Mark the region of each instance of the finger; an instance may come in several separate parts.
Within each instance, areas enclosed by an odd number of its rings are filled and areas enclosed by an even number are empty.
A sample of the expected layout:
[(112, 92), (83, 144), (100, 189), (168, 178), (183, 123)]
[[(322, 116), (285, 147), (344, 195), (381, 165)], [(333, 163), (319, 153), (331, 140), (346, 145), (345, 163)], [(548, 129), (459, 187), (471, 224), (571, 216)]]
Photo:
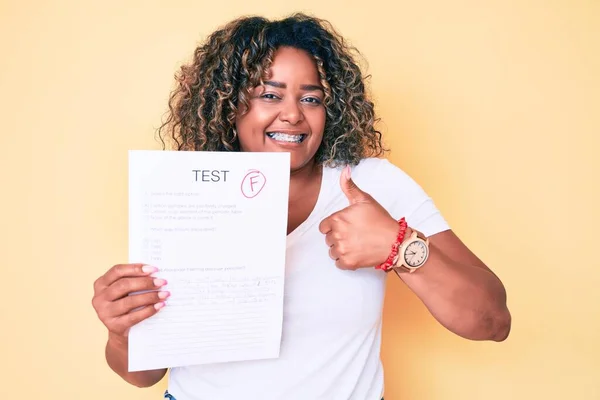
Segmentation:
[(146, 277), (138, 277), (136, 278), (123, 278), (114, 283), (105, 290), (103, 296), (105, 301), (114, 301), (123, 297), (131, 293), (149, 290), (155, 290), (167, 284), (166, 280), (158, 278)]
[(327, 245), (330, 246), (335, 245), (339, 245), (340, 243), (344, 238), (344, 236), (340, 231), (336, 230), (332, 230), (325, 235), (325, 240)]
[(146, 306), (141, 309), (125, 314), (120, 317), (116, 318), (115, 325), (119, 327), (118, 330), (122, 332), (126, 331), (133, 326), (146, 319), (154, 315), (161, 309), (165, 306), (165, 302), (160, 302), (153, 305)]
[(337, 261), (339, 259), (340, 255), (336, 246), (333, 246), (329, 248), (329, 257), (332, 259)]
[(342, 270), (347, 270), (346, 265), (344, 261), (340, 259), (337, 259), (335, 263), (336, 267)]
[(322, 234), (326, 234), (335, 230), (336, 228), (348, 222), (344, 215), (347, 213), (347, 209), (342, 209), (333, 213), (321, 221), (319, 225), (319, 230)]
[(329, 233), (327, 233), (325, 237), (325, 241), (328, 247), (330, 247), (334, 245), (336, 241), (330, 231)]
[(154, 291), (150, 292), (146, 292), (138, 294), (134, 294), (123, 298), (112, 303), (110, 311), (107, 312), (107, 316), (112, 317), (118, 317), (128, 313), (138, 308), (156, 304), (163, 302), (170, 296), (170, 292), (166, 291)]
[(348, 260), (344, 257), (339, 257), (336, 261), (335, 263), (337, 268), (344, 270), (351, 270), (356, 269), (352, 264), (348, 262)]
[(332, 229), (332, 221), (330, 217), (326, 217), (328, 218), (323, 219), (319, 225), (319, 230), (322, 234), (326, 234), (330, 232)]
[(351, 170), (349, 165), (343, 171), (340, 177), (340, 185), (342, 190), (348, 199), (351, 204), (367, 200), (370, 196), (366, 193), (361, 190), (354, 182), (351, 177)]
[(101, 284), (105, 287), (111, 286), (115, 282), (120, 279), (124, 277), (138, 277), (147, 276), (158, 271), (158, 268), (151, 266), (143, 264), (119, 264), (112, 267), (101, 279)]

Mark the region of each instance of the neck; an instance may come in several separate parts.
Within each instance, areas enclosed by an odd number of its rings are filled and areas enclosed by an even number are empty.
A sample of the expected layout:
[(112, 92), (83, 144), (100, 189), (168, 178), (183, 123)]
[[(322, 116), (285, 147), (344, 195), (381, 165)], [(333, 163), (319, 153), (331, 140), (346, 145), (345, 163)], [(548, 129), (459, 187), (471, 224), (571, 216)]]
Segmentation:
[(303, 193), (306, 189), (313, 186), (315, 182), (320, 181), (321, 177), (322, 166), (313, 160), (304, 166), (296, 170), (291, 171), (290, 180), (290, 189), (289, 198), (290, 202), (294, 202), (296, 199), (306, 196)]

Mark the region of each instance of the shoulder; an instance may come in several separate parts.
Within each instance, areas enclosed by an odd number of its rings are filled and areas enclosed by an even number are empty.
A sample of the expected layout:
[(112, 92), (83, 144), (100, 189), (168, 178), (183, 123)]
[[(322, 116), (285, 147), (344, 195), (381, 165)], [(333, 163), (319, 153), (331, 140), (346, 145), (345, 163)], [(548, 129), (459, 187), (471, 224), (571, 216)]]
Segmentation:
[(373, 158), (364, 158), (352, 169), (358, 171), (375, 170), (383, 168), (387, 168), (392, 167), (399, 169), (388, 160), (389, 159), (383, 158), (377, 158), (371, 157)]
[(427, 235), (433, 234), (450, 228), (433, 201), (420, 184), (415, 181), (408, 173), (387, 159), (381, 158), (369, 158), (363, 160), (352, 169), (352, 178), (358, 187), (369, 194), (386, 209), (395, 218), (406, 217), (412, 227), (421, 231)]
[(352, 168), (352, 176), (357, 185), (363, 184), (368, 186), (372, 186), (374, 190), (387, 192), (392, 191), (396, 193), (414, 190), (421, 190), (420, 186), (402, 169), (387, 159), (383, 158), (367, 158), (362, 160), (359, 164)]

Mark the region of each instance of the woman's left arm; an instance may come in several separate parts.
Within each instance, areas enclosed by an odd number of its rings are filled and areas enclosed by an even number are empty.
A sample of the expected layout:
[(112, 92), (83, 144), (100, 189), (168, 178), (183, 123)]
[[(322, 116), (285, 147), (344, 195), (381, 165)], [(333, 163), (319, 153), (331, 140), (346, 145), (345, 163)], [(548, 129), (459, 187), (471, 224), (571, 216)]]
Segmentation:
[[(422, 301), (437, 321), (451, 331), (467, 339), (503, 341), (508, 337), (511, 326), (511, 315), (507, 306), (507, 296), (504, 286), (500, 280), (457, 236), (453, 231), (448, 230), (429, 237), (429, 257), (425, 264), (413, 273), (403, 272), (396, 273), (403, 281)], [(406, 237), (410, 236), (410, 228), (407, 229)]]
[[(417, 296), (418, 296), (438, 322), (451, 331), (462, 337), (473, 340), (484, 340), (503, 341), (508, 337), (511, 327), (511, 315), (508, 309), (506, 291), (501, 281), (456, 235), (452, 230), (446, 230), (429, 236), (429, 257), (425, 264), (413, 273), (405, 272), (396, 273)], [(325, 241), (329, 248), (329, 254), (338, 268), (352, 270), (382, 264), (390, 254), (391, 245), (397, 237), (399, 229), (398, 222), (371, 196), (357, 187), (346, 169), (340, 179), (340, 185), (349, 201), (349, 206), (327, 217), (321, 222), (319, 229), (325, 236)], [(409, 226), (404, 237), (409, 237), (412, 231)]]

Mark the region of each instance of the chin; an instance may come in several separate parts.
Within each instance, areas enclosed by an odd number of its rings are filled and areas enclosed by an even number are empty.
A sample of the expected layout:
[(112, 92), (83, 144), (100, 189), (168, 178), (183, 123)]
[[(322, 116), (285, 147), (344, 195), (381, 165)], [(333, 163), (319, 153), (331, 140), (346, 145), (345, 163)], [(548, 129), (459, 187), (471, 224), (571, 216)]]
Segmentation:
[(241, 146), (242, 151), (269, 152), (285, 152), (290, 153), (290, 171), (293, 172), (313, 167), (315, 161), (314, 157), (320, 145), (320, 140), (314, 140), (317, 138), (307, 134), (286, 135), (282, 134), (274, 135), (266, 133), (264, 143), (248, 143), (247, 147), (243, 142)]

